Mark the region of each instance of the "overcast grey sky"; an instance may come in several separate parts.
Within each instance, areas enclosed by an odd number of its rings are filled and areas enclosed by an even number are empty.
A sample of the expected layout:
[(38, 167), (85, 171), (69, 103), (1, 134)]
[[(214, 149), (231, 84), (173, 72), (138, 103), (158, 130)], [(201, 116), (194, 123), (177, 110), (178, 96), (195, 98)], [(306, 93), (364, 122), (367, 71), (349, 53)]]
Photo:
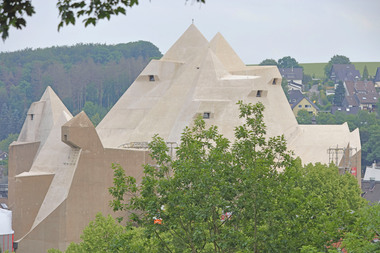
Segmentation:
[(127, 16), (112, 17), (110, 21), (100, 21), (97, 26), (84, 28), (82, 23), (72, 26), (65, 27), (57, 33), (58, 13), (55, 0), (32, 0), (36, 8), (36, 14), (32, 17), (27, 19), (27, 28), (20, 30), (10, 29), (10, 37), (4, 42), (0, 42), (0, 51), (13, 51), (27, 48), (41, 48), (62, 45), (73, 45), (79, 43), (100, 43), (111, 44), (124, 43), (140, 40), (147, 40), (158, 46), (162, 53), (166, 52), (169, 48), (189, 26), (194, 18), (195, 24), (209, 41), (218, 31), (222, 34), (246, 64), (258, 63), (267, 58), (279, 59), (284, 56), (292, 56), (300, 63), (317, 62), (327, 62), (335, 54), (345, 55), (352, 61), (380, 61), (380, 0), (221, 0), (206, 0), (206, 4), (200, 4), (190, 0), (140, 0), (140, 5), (127, 10)]

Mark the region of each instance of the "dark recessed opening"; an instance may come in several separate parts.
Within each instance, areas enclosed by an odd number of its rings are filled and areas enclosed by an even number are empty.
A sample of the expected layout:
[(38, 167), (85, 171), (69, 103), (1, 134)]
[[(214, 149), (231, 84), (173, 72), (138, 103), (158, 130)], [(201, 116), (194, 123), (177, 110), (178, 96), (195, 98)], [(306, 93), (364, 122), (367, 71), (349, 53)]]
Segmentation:
[(210, 112), (204, 112), (203, 115), (203, 119), (209, 119), (210, 117)]
[(256, 97), (261, 97), (262, 95), (262, 90), (258, 90), (256, 94)]
[(154, 82), (155, 80), (154, 75), (149, 75), (149, 81)]
[(276, 85), (277, 83), (277, 78), (274, 78), (272, 84), (272, 85)]
[(33, 121), (34, 115), (35, 114), (30, 114), (31, 121), (32, 119)]

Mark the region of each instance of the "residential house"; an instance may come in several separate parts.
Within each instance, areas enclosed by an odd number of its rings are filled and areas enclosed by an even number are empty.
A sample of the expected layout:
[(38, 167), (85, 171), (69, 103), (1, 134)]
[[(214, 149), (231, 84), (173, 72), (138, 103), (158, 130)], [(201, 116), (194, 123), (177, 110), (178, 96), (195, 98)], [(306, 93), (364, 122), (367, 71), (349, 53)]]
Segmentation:
[(299, 110), (304, 109), (313, 114), (316, 115), (318, 114), (319, 109), (309, 98), (304, 96), (299, 90), (290, 90), (289, 93), (289, 103), (295, 116), (297, 116)]
[(343, 107), (348, 108), (358, 107), (363, 110), (373, 111), (375, 108), (378, 101), (379, 95), (376, 90), (372, 81), (345, 81), (344, 86), (346, 91), (346, 95), (343, 101)]
[(357, 114), (360, 110), (360, 107), (349, 107), (339, 106), (333, 105), (331, 108), (331, 113), (334, 114), (337, 112), (341, 112), (347, 115), (353, 115)]
[(375, 161), (371, 166), (367, 166), (366, 169), (365, 174), (362, 180), (362, 189), (363, 193), (362, 196), (369, 201), (373, 203), (380, 203), (380, 165), (377, 165)]
[(282, 77), (283, 78), (287, 80), (289, 90), (297, 90), (301, 91), (303, 90), (303, 86), (302, 82), (303, 78), (303, 69), (301, 68), (279, 68), (280, 73)]
[(352, 64), (333, 64), (330, 76), (330, 79), (337, 83), (340, 81), (349, 81), (360, 80), (361, 76), (359, 70), (356, 70), (354, 65)]
[(376, 73), (376, 74), (374, 78), (375, 87), (380, 88), (380, 67), (378, 67)]

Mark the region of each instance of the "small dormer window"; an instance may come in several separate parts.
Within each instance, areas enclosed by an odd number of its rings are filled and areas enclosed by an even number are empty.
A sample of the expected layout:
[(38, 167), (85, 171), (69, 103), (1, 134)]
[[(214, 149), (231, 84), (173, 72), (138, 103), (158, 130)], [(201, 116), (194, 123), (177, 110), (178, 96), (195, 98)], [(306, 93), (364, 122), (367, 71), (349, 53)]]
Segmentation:
[(276, 85), (277, 83), (277, 78), (274, 78), (272, 84), (272, 85)]
[(257, 90), (256, 97), (261, 97), (262, 95), (262, 90)]
[(210, 112), (204, 112), (203, 115), (203, 119), (209, 119), (210, 117)]
[(31, 121), (32, 120), (34, 119), (34, 114), (30, 114)]
[(149, 75), (149, 81), (154, 82), (155, 80), (154, 75)]

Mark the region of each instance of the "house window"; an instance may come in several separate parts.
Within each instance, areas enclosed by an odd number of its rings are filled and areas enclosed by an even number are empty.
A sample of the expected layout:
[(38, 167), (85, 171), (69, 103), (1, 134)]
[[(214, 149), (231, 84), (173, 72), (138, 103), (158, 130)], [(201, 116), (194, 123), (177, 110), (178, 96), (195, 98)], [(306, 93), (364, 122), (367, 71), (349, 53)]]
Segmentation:
[(203, 115), (203, 119), (209, 119), (210, 117), (210, 112), (204, 112)]
[(30, 114), (31, 121), (32, 119), (33, 121), (34, 115), (35, 114)]
[(261, 97), (262, 95), (262, 90), (258, 90), (256, 94), (256, 97)]
[(302, 105), (298, 105), (299, 108), (302, 108)]
[(277, 78), (274, 78), (272, 84), (272, 85), (276, 85), (277, 83)]
[(155, 80), (154, 75), (149, 75), (149, 81), (154, 82)]

